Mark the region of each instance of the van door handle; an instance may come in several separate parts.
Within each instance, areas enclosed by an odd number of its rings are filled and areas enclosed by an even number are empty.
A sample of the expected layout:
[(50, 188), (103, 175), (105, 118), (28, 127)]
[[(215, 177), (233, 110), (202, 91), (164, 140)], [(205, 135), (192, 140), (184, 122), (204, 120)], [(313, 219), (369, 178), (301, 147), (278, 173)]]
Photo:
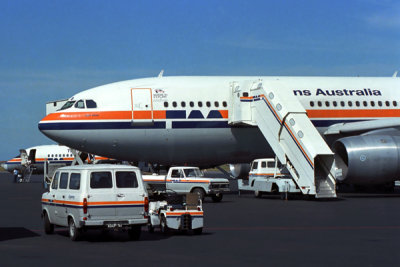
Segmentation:
[(61, 196), (64, 198), (65, 198), (65, 195)]
[(117, 197), (125, 197), (125, 195), (123, 194), (117, 194)]

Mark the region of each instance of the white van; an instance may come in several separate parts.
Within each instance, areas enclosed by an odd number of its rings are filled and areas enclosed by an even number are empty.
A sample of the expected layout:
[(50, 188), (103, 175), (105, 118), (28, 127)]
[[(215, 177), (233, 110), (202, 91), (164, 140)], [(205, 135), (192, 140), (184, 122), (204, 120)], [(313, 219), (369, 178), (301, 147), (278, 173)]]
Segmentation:
[(42, 215), (44, 222), (44, 229), (47, 235), (53, 233), (54, 229), (54, 225), (68, 227), (70, 239), (76, 241), (80, 237), (82, 230), (93, 228), (122, 228), (127, 229), (131, 239), (139, 239), (142, 226), (147, 224), (148, 220), (148, 195), (142, 180), (140, 170), (136, 167), (120, 165), (102, 164), (95, 165), (79, 165), (59, 168), (54, 174), (49, 191), (42, 195)]

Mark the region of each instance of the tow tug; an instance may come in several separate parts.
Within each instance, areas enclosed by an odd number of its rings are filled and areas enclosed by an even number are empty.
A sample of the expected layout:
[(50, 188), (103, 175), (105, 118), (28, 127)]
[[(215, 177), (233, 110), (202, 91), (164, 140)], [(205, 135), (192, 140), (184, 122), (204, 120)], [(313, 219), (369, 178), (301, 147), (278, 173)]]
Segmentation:
[(159, 228), (163, 234), (167, 234), (173, 230), (177, 230), (187, 232), (192, 232), (196, 235), (202, 234), (203, 226), (203, 213), (202, 202), (197, 193), (187, 193), (185, 196), (172, 191), (157, 194), (152, 196), (153, 200), (149, 204), (149, 221), (148, 228), (149, 232), (154, 232), (154, 228)]

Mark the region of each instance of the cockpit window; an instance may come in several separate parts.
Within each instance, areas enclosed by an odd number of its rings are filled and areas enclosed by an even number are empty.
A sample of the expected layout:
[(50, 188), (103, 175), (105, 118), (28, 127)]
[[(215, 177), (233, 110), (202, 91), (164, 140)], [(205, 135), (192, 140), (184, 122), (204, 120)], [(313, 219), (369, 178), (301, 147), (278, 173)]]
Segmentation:
[(89, 108), (97, 108), (97, 105), (95, 101), (91, 100), (86, 100), (86, 107)]
[(76, 101), (67, 101), (60, 109), (60, 110), (64, 110), (69, 108), (72, 107), (75, 102)]
[(85, 105), (83, 100), (80, 100), (75, 103), (75, 108), (80, 108), (81, 109), (85, 108)]

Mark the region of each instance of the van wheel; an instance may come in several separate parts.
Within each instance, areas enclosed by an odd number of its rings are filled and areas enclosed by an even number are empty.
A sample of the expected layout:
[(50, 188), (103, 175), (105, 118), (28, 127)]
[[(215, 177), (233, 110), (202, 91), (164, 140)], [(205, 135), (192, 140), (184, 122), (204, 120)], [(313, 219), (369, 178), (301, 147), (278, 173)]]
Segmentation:
[(223, 194), (219, 193), (218, 193), (216, 194), (215, 194), (211, 196), (214, 203), (215, 202), (220, 202), (223, 198)]
[(258, 190), (256, 190), (255, 189), (254, 194), (256, 198), (261, 198), (262, 196), (262, 192)]
[(53, 234), (54, 232), (54, 225), (50, 223), (50, 222), (47, 212), (45, 212), (44, 217), (44, 222), (43, 220), (44, 226), (44, 230), (46, 234)]
[(69, 235), (71, 240), (74, 241), (78, 241), (81, 236), (81, 230), (77, 228), (73, 219), (71, 217), (69, 220), (68, 226), (69, 224)]
[(204, 201), (205, 193), (203, 189), (201, 188), (196, 188), (192, 190), (192, 193), (198, 194), (199, 195), (199, 199), (202, 199), (200, 200)]
[(160, 225), (160, 230), (163, 234), (167, 235), (165, 234), (168, 234), (169, 230), (169, 228), (168, 228), (165, 216), (161, 216)]
[(139, 239), (141, 235), (141, 225), (133, 225), (128, 231), (129, 236), (131, 240), (139, 240)]

